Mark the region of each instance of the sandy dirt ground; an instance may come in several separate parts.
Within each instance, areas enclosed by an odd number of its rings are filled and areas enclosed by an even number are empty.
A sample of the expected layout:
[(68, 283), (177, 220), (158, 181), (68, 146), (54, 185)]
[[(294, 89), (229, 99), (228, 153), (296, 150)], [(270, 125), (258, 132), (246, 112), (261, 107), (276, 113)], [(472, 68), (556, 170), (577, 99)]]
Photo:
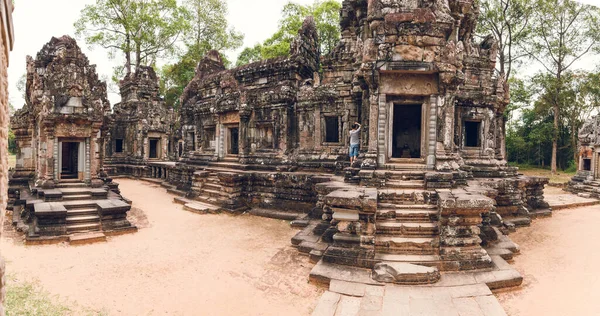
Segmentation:
[(52, 294), (86, 307), (113, 315), (309, 315), (323, 290), (307, 282), (312, 265), (290, 245), (290, 239), (296, 232), (287, 222), (244, 215), (238, 216), (222, 215), (200, 215), (184, 211), (181, 206), (173, 203), (173, 197), (158, 186), (142, 182), (119, 179), (120, 187), (124, 196), (134, 201), (133, 219), (141, 228), (138, 233), (110, 238), (108, 242), (76, 247), (67, 245), (25, 246), (6, 233), (1, 243), (2, 254), (6, 259), (9, 273), (36, 283)]
[(521, 228), (510, 236), (513, 241), (520, 245), (521, 254), (514, 259), (514, 265), (524, 277), (524, 283), (520, 289), (496, 294), (508, 315), (600, 315), (600, 275), (598, 271), (600, 256), (595, 244), (600, 240), (600, 205), (555, 211), (552, 218), (534, 220), (530, 227)]

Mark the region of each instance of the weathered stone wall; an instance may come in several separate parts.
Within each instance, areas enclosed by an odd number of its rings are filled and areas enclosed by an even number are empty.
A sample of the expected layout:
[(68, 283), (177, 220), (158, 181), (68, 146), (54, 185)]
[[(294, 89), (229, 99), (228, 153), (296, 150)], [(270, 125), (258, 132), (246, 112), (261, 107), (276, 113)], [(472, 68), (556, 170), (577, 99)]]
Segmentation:
[(33, 175), (38, 184), (52, 186), (53, 182), (58, 180), (61, 173), (60, 160), (61, 153), (60, 142), (79, 142), (79, 156), (78, 177), (88, 182), (96, 178), (102, 167), (103, 159), (103, 140), (100, 132), (105, 115), (110, 109), (106, 91), (106, 84), (100, 80), (95, 70), (95, 65), (90, 65), (89, 61), (77, 45), (76, 41), (67, 35), (59, 38), (52, 38), (34, 58), (27, 56), (26, 104), (11, 118), (11, 125), (17, 136), (17, 146), (18, 146), (16, 175), (25, 176)]
[[(12, 50), (14, 38), (12, 20), (12, 12), (13, 10), (12, 1), (8, 0), (2, 0), (0, 3), (0, 210), (5, 210), (7, 205), (8, 195), (8, 137), (9, 115), (8, 111), (9, 107), (8, 100), (8, 76), (7, 69), (9, 65), (9, 52)], [(5, 268), (4, 259), (0, 256), (0, 315), (4, 315), (4, 302), (6, 289), (5, 286)], [(4, 211), (0, 211), (0, 222), (4, 224)], [(0, 227), (0, 235), (2, 232), (2, 227)]]
[[(171, 144), (177, 140), (173, 137), (174, 119), (173, 109), (169, 109), (159, 92), (159, 79), (152, 67), (142, 66), (129, 75), (120, 82), (121, 102), (114, 105), (112, 114), (106, 117), (104, 126), (106, 138), (104, 151), (106, 155), (105, 166), (109, 174), (119, 170), (127, 172), (134, 171), (126, 166), (139, 165), (145, 165), (149, 160), (160, 161), (168, 160), (173, 151)], [(151, 140), (158, 141), (155, 157), (150, 158), (151, 148)], [(121, 151), (117, 153), (117, 140), (121, 146)]]

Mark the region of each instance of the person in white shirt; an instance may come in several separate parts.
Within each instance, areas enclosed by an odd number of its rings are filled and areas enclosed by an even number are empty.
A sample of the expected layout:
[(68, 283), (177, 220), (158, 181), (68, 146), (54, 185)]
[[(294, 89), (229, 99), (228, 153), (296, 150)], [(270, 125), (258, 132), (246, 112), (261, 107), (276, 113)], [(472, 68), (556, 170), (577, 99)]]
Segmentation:
[(349, 151), (350, 161), (351, 165), (355, 162), (358, 157), (359, 153), (360, 143), (359, 135), (361, 129), (361, 125), (357, 122), (355, 122), (352, 127), (351, 131), (349, 132), (350, 136), (350, 146)]

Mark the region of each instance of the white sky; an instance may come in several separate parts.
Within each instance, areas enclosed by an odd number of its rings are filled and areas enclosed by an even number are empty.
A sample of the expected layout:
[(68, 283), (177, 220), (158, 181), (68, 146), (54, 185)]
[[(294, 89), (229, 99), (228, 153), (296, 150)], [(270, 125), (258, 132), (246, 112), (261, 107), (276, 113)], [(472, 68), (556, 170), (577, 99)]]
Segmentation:
[[(25, 59), (27, 55), (35, 56), (40, 49), (54, 36), (70, 35), (74, 36), (73, 24), (77, 19), (82, 8), (87, 4), (93, 4), (96, 0), (17, 0), (13, 16), (16, 40), (14, 49), (10, 56), (9, 79), (9, 96), (12, 104), (17, 108), (22, 107), (24, 101), (16, 87), (17, 80), (25, 73)], [(235, 52), (227, 52), (229, 59), (234, 61), (243, 47), (251, 46), (268, 38), (276, 31), (282, 8), (289, 0), (227, 0), (229, 7), (229, 21), (231, 26), (245, 34), (244, 44), (242, 48)], [(108, 58), (107, 52), (100, 48), (90, 50), (80, 39), (79, 43), (83, 51), (88, 57), (91, 63), (96, 65), (100, 76), (110, 78), (114, 66), (122, 63), (119, 59), (112, 60)], [(109, 98), (112, 104), (119, 102), (120, 98), (117, 93), (111, 92)], [(600, 6), (600, 0), (577, 0), (583, 3), (591, 4)], [(292, 0), (301, 4), (311, 4), (314, 0)]]

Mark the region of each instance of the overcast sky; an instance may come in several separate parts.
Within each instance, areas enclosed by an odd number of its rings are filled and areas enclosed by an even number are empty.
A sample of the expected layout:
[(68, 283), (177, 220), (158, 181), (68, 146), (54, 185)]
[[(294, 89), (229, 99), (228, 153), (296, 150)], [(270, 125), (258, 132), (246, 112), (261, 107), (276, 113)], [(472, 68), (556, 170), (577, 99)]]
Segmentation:
[[(22, 107), (24, 101), (16, 87), (16, 82), (25, 72), (25, 59), (27, 55), (35, 56), (40, 49), (54, 36), (58, 37), (66, 34), (74, 36), (73, 24), (77, 19), (82, 8), (87, 4), (93, 4), (96, 0), (18, 0), (13, 15), (15, 34), (15, 47), (10, 56), (9, 79), (9, 92), (11, 103), (17, 108)], [(282, 8), (289, 0), (227, 0), (229, 7), (229, 19), (230, 25), (245, 34), (244, 47), (251, 46), (268, 38), (276, 31)], [(122, 60), (110, 60), (107, 56), (107, 52), (98, 47), (91, 51), (82, 41), (78, 42), (92, 64), (96, 64), (100, 76), (110, 78), (114, 66), (120, 64)], [(118, 103), (120, 99), (117, 93), (109, 93), (111, 104)], [(233, 52), (226, 53), (231, 61), (236, 59), (240, 50)], [(600, 5), (600, 0), (581, 0), (580, 2), (596, 5)], [(293, 0), (294, 3), (309, 4), (314, 0)]]

